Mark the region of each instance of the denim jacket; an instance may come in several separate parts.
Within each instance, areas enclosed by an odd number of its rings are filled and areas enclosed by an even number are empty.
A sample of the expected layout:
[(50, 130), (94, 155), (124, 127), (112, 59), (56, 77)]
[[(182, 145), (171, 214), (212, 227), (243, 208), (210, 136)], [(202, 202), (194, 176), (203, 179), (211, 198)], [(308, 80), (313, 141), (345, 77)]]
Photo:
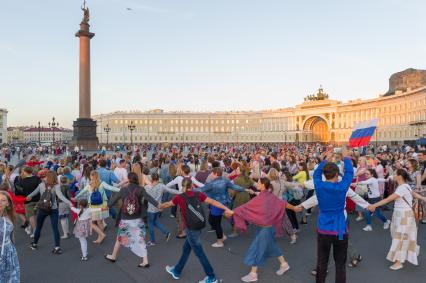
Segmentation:
[(232, 190), (240, 192), (245, 191), (245, 189), (233, 183), (229, 180), (225, 178), (221, 177), (218, 178), (213, 180), (202, 187), (197, 189), (194, 189), (194, 191), (200, 191), (206, 193), (208, 197), (218, 201), (223, 204), (227, 204), (231, 203), (231, 199), (228, 192), (228, 189), (232, 189)]

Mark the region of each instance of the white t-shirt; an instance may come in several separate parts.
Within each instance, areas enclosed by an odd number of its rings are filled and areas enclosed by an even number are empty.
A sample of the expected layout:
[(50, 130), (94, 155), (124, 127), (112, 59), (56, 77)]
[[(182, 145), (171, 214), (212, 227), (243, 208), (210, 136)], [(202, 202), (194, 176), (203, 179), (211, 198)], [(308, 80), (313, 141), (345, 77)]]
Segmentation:
[[(413, 199), (410, 186), (407, 184), (402, 184), (404, 185), (399, 185), (396, 189), (394, 193), (400, 196), (401, 197), (395, 200), (394, 209), (405, 210), (411, 210), (411, 206)], [(406, 201), (403, 200), (405, 199)]]
[(120, 182), (124, 181), (122, 180), (127, 180), (127, 176), (128, 174), (126, 169), (124, 168), (118, 167), (114, 169), (114, 174), (116, 175)]
[(382, 178), (377, 179), (373, 177), (370, 178), (364, 181), (359, 181), (358, 184), (368, 185), (367, 186), (368, 198), (378, 198), (381, 196), (379, 188), (379, 181), (386, 181)]
[[(85, 208), (82, 214), (78, 218), (78, 220), (83, 221), (83, 220), (87, 220), (92, 218), (92, 213), (97, 211), (101, 211), (103, 209), (101, 208)], [(81, 209), (79, 208), (71, 207), (71, 210), (78, 215), (80, 213)]]

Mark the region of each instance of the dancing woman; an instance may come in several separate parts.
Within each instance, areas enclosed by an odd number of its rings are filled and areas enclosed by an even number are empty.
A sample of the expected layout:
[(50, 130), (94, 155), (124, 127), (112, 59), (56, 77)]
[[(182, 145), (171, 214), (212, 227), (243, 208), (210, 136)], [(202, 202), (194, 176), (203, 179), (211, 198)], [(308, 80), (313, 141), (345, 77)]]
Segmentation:
[(387, 258), (390, 261), (394, 263), (389, 269), (398, 270), (403, 268), (403, 264), (406, 260), (414, 265), (418, 265), (417, 257), (421, 248), (417, 244), (417, 233), (416, 220), (412, 209), (413, 198), (416, 198), (426, 202), (426, 198), (413, 191), (411, 187), (407, 184), (411, 181), (409, 174), (403, 169), (397, 169), (395, 178), (398, 184), (398, 186), (393, 194), (386, 198), (368, 207), (371, 212), (375, 212), (375, 209), (392, 201), (395, 201), (394, 210), (392, 217), (391, 228), (392, 243)]
[(280, 263), (280, 267), (276, 273), (278, 275), (282, 275), (290, 268), (275, 240), (275, 233), (279, 236), (283, 235), (282, 226), (282, 220), (285, 213), (285, 209), (295, 210), (294, 206), (289, 204), (285, 201), (275, 196), (272, 192), (272, 187), (268, 178), (260, 178), (256, 187), (260, 191), (257, 196), (247, 203), (235, 209), (233, 214), (236, 227), (243, 232), (247, 230), (247, 225), (246, 221), (252, 223), (257, 226), (255, 238), (249, 248), (244, 260), (244, 263), (251, 266), (251, 272), (240, 279), (244, 282), (256, 282), (258, 279), (257, 271), (259, 266), (263, 266), (267, 259), (271, 257), (276, 257)]

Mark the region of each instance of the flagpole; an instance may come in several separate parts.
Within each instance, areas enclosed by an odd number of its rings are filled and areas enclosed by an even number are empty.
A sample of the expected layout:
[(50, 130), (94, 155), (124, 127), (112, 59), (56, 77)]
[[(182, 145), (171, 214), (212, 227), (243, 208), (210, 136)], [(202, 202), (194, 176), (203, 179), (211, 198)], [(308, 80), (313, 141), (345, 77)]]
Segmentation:
[(376, 145), (376, 149), (378, 145), (378, 128), (377, 127), (375, 131)]

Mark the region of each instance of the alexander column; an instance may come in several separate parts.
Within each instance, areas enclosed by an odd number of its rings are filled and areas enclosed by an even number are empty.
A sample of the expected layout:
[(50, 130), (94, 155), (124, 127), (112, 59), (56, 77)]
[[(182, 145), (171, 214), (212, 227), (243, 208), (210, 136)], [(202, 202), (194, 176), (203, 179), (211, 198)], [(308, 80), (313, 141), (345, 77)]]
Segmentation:
[(97, 149), (99, 143), (96, 134), (97, 123), (91, 117), (91, 96), (90, 61), (90, 41), (94, 36), (95, 34), (90, 32), (89, 17), (89, 10), (86, 4), (86, 0), (81, 8), (84, 14), (83, 13), (83, 18), (80, 24), (80, 30), (74, 35), (80, 39), (79, 81), (79, 117), (73, 124), (74, 130), (73, 143), (85, 150), (90, 150)]

